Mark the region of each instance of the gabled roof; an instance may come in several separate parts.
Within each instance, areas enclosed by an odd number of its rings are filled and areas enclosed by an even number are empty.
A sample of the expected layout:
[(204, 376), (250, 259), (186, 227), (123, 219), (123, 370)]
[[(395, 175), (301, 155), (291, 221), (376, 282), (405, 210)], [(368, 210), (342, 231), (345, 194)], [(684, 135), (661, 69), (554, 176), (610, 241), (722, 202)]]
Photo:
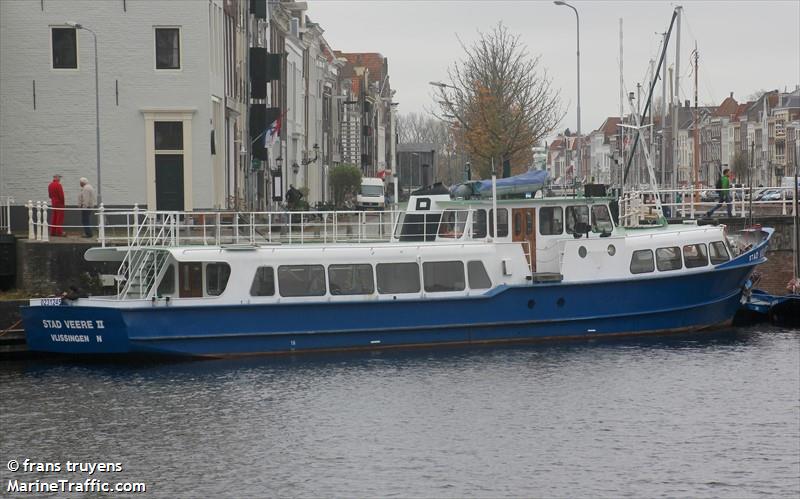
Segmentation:
[(733, 97), (733, 92), (731, 92), (730, 96), (725, 98), (715, 111), (714, 116), (719, 117), (731, 117), (735, 115), (739, 107), (738, 103)]
[(346, 64), (342, 71), (342, 75), (346, 78), (351, 78), (354, 83), (352, 87), (354, 94), (358, 95), (361, 91), (362, 83), (364, 79), (362, 70), (356, 70), (356, 68), (365, 68), (368, 72), (368, 80), (367, 84), (374, 82), (382, 83), (388, 71), (388, 61), (379, 53), (346, 53), (339, 51), (334, 51), (335, 56), (346, 60)]

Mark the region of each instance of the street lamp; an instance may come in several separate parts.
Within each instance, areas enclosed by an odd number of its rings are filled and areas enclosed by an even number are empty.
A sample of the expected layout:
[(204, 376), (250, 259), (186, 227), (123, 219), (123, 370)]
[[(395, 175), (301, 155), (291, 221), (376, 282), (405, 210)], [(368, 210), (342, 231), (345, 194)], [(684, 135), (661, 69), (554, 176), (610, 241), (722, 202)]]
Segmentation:
[(553, 4), (560, 6), (565, 6), (570, 8), (575, 12), (576, 18), (577, 48), (577, 129), (578, 139), (577, 146), (578, 151), (577, 156), (579, 167), (582, 168), (581, 159), (582, 154), (581, 147), (581, 122), (580, 99), (580, 38), (579, 34), (580, 30), (579, 15), (576, 8), (566, 2), (559, 0), (555, 0)]
[(78, 23), (72, 22), (66, 22), (66, 25), (70, 26), (78, 30), (85, 30), (91, 33), (93, 37), (94, 47), (95, 83), (96, 123), (96, 158), (97, 180), (97, 204), (102, 204), (101, 176), (100, 147), (99, 107), (99, 82), (98, 61), (97, 38), (96, 33), (92, 30)]
[(305, 166), (306, 166), (317, 161), (319, 153), (319, 148), (318, 144), (315, 143), (313, 146), (314, 153), (314, 157), (312, 158), (307, 158), (301, 161), (304, 167)]

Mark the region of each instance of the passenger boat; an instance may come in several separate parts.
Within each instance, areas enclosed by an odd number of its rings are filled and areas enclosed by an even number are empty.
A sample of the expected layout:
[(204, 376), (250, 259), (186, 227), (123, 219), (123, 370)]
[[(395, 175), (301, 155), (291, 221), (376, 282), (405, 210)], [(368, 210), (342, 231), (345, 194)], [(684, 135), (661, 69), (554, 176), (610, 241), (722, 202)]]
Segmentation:
[(71, 354), (118, 354), (216, 356), (520, 341), (655, 334), (692, 331), (728, 324), (739, 307), (746, 282), (754, 267), (764, 262), (771, 229), (752, 229), (738, 235), (727, 234), (724, 225), (668, 224), (645, 204), (622, 204), (619, 224), (614, 221), (608, 197), (453, 198), (445, 188), (416, 191), (402, 214), (371, 213), (237, 214), (228, 219), (221, 213), (137, 213), (122, 246), (91, 248), (86, 260), (119, 260), (116, 295), (72, 299), (34, 298), (22, 313), (30, 350)]

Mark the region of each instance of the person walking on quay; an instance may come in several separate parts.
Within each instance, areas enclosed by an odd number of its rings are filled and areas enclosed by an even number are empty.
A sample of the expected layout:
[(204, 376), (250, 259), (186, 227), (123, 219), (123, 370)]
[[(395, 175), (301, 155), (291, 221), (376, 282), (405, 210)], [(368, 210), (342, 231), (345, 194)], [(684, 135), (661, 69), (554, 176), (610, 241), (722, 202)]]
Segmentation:
[(96, 204), (96, 198), (94, 190), (87, 178), (83, 177), (79, 181), (81, 188), (78, 198), (78, 203), (81, 209), (81, 217), (84, 230), (84, 237), (89, 238), (93, 237), (92, 225), (90, 224), (92, 212)]
[(51, 216), (49, 232), (50, 236), (66, 236), (63, 229), (64, 217), (65, 197), (63, 188), (60, 182), (61, 175), (55, 174), (52, 181), (48, 187), (48, 193), (51, 204)]
[(726, 168), (723, 172), (723, 176), (718, 180), (717, 187), (719, 198), (718, 204), (713, 208), (707, 212), (706, 216), (711, 217), (715, 211), (723, 205), (723, 203), (726, 204), (728, 218), (732, 216), (732, 208), (730, 192), (730, 170)]

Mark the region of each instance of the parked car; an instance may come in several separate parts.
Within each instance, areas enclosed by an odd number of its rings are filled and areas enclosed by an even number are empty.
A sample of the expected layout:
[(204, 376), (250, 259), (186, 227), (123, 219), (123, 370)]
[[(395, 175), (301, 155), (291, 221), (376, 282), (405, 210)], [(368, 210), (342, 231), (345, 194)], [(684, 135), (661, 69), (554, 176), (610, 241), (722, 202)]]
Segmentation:
[(781, 199), (781, 193), (780, 189), (765, 189), (759, 193), (755, 199), (758, 201), (775, 201)]
[(705, 190), (700, 192), (700, 198), (702, 202), (716, 202), (719, 198), (718, 194), (716, 190)]

